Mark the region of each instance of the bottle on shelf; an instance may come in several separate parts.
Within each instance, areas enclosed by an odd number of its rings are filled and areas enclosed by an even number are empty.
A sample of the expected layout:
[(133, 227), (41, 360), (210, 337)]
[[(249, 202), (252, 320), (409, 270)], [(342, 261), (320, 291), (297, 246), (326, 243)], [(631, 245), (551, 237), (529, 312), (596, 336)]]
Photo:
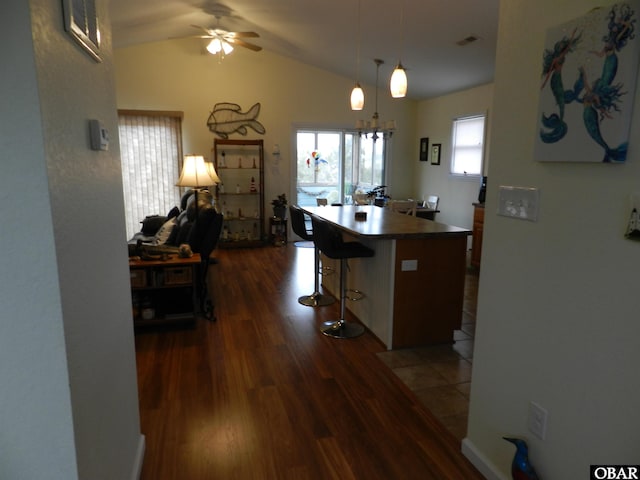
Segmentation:
[(252, 176), (250, 182), (250, 187), (249, 189), (251, 193), (256, 193), (257, 191), (255, 180), (255, 177)]

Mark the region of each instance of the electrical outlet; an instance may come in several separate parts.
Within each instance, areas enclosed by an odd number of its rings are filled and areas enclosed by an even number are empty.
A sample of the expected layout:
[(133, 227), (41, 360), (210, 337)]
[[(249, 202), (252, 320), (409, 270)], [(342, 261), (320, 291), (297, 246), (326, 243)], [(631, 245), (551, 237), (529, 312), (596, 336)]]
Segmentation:
[(416, 258), (412, 260), (402, 260), (401, 265), (401, 271), (416, 271), (418, 266), (418, 262)]
[(546, 434), (548, 414), (547, 410), (538, 404), (532, 401), (529, 406), (528, 429), (535, 435), (542, 440), (545, 440)]

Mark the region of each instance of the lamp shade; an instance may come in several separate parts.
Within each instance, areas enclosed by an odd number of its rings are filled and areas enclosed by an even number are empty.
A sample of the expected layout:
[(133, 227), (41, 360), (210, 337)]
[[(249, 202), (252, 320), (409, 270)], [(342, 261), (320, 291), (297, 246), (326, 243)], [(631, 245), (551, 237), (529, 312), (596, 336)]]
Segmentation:
[(213, 182), (217, 184), (222, 182), (218, 176), (213, 163), (211, 162), (205, 162), (205, 163), (209, 176), (215, 181)]
[(400, 62), (399, 62), (392, 74), (390, 82), (390, 88), (391, 94), (393, 98), (401, 98), (406, 96), (407, 90), (407, 84), (408, 84), (406, 72), (404, 68)]
[(217, 183), (216, 178), (213, 178), (209, 172), (205, 164), (204, 157), (200, 155), (187, 155), (184, 159), (182, 171), (179, 179), (176, 185), (183, 187), (198, 187), (209, 186)]
[(362, 110), (364, 106), (364, 93), (359, 83), (356, 83), (351, 93), (350, 100), (352, 110), (357, 111)]

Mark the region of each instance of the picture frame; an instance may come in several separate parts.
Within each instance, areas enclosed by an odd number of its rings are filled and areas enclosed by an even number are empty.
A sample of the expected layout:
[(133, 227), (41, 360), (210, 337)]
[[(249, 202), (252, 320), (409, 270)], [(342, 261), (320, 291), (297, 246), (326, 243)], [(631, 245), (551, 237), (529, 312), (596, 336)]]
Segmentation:
[(441, 148), (441, 144), (439, 143), (433, 143), (431, 149), (431, 164), (434, 165), (440, 165)]
[(100, 35), (99, 24), (96, 9), (96, 0), (62, 0), (63, 4), (64, 23), (65, 29), (74, 40), (97, 62), (101, 62), (100, 51)]
[(428, 156), (429, 148), (428, 150), (429, 138), (427, 137), (422, 137), (424, 138), (420, 138), (419, 151), (419, 161), (428, 161)]

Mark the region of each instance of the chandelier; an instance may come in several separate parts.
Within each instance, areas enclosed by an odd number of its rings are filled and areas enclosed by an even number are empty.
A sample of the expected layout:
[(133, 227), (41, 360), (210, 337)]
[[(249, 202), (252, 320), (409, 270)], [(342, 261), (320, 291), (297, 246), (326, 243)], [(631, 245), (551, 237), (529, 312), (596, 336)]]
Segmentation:
[(384, 62), (382, 59), (374, 59), (376, 66), (375, 102), (375, 111), (371, 120), (356, 120), (356, 128), (361, 137), (363, 136), (367, 139), (369, 134), (374, 142), (380, 138), (386, 139), (391, 137), (395, 129), (395, 121), (393, 120), (381, 121), (378, 113), (378, 90), (379, 68)]

